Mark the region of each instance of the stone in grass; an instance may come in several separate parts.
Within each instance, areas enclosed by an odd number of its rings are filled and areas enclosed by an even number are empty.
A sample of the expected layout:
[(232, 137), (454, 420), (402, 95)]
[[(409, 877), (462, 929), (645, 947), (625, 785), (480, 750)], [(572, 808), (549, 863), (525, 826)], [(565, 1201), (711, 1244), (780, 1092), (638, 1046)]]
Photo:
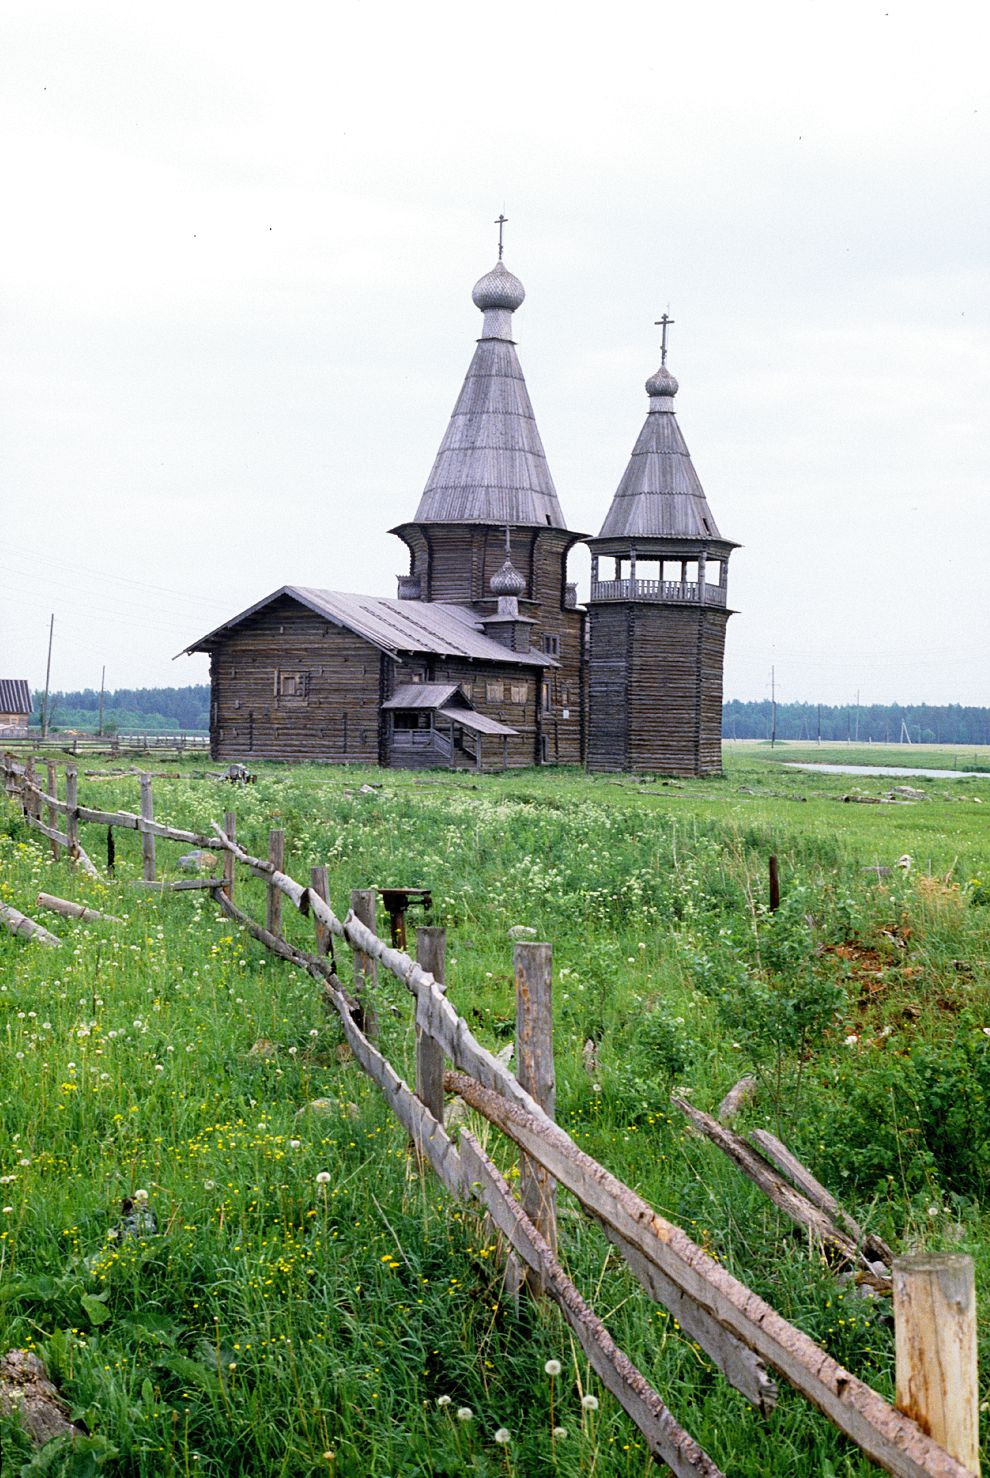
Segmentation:
[(339, 1112), (345, 1117), (352, 1119), (357, 1118), (359, 1113), (357, 1105), (352, 1102), (341, 1104), (338, 1100), (327, 1097), (321, 1097), (313, 1100), (298, 1110), (296, 1114), (297, 1118), (309, 1114), (324, 1116)]
[(68, 1420), (69, 1407), (59, 1395), (41, 1359), (33, 1353), (22, 1349), (11, 1349), (0, 1359), (0, 1415), (19, 1415), (23, 1428), (34, 1445), (40, 1447), (59, 1436), (84, 1436), (86, 1429)]
[(519, 924), (511, 926), (507, 932), (507, 937), (513, 941), (523, 941), (537, 938), (537, 931), (534, 927)]
[(178, 860), (178, 867), (184, 871), (204, 873), (212, 871), (217, 860), (217, 853), (203, 849), (197, 849), (181, 856)]
[(121, 1239), (140, 1238), (156, 1235), (158, 1230), (157, 1218), (153, 1209), (150, 1205), (146, 1191), (137, 1190), (132, 1197), (124, 1197), (121, 1202), (121, 1217), (115, 1229), (117, 1237)]

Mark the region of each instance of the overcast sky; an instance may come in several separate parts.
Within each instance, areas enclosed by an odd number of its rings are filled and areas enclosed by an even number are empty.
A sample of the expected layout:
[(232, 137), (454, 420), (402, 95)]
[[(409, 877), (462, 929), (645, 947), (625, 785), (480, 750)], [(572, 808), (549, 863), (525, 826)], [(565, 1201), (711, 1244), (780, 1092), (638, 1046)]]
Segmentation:
[[(722, 533), (743, 545), (730, 564), (726, 697), (764, 698), (773, 666), (781, 700), (990, 703), (988, 267), (990, 168), (987, 8), (981, 1), (805, 0), (593, 6), (530, 3), (272, 3), (3, 0), (0, 51), (0, 329), (0, 674), (43, 685), (49, 612), (56, 614), (52, 687), (131, 686), (205, 682), (207, 661), (174, 653), (285, 582), (392, 596), (408, 556), (387, 529), (413, 515), (481, 327), (469, 290), (496, 258), (496, 215), (506, 212), (506, 262), (528, 289), (516, 322), (520, 357), (568, 526), (597, 533), (648, 408), (643, 383), (659, 364), (658, 316), (669, 307), (679, 420)], [(582, 549), (572, 559), (584, 593), (589, 559)]]

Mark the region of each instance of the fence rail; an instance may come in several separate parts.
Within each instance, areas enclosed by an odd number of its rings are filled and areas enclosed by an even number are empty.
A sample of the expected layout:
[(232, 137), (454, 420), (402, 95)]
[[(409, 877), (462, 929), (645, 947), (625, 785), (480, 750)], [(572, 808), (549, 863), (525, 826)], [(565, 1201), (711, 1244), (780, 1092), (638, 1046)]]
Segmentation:
[[(765, 1413), (777, 1398), (769, 1368), (784, 1376), (883, 1469), (906, 1478), (960, 1478), (980, 1471), (975, 1447), (976, 1373), (961, 1396), (957, 1365), (952, 1393), (931, 1393), (931, 1405), (962, 1410), (959, 1431), (937, 1427), (944, 1446), (928, 1434), (933, 1418), (919, 1406), (917, 1381), (912, 1382), (912, 1415), (890, 1404), (846, 1369), (579, 1147), (553, 1120), (552, 1040), (548, 1039), (551, 951), (545, 944), (516, 944), (517, 1042), (524, 1083), (480, 1043), (447, 999), (442, 979), (442, 930), (420, 931), (419, 950), (432, 969), (386, 942), (358, 916), (357, 905), (367, 918), (367, 894), (355, 893), (348, 914), (341, 920), (326, 899), (325, 869), (315, 869), (308, 887), (283, 870), (284, 834), (272, 832), (268, 858), (253, 856), (238, 844), (233, 812), (207, 836), (155, 822), (150, 777), (141, 777), (142, 813), (98, 811), (78, 804), (76, 768), (67, 766), (64, 801), (50, 762), (44, 790), (26, 764), (5, 753), (1, 767), (7, 795), (19, 802), (27, 823), (80, 863), (79, 823), (132, 829), (142, 834), (144, 884), (180, 888), (185, 884), (157, 880), (154, 841), (161, 838), (221, 852), (224, 874), (195, 884), (211, 890), (221, 910), (272, 951), (318, 980), (359, 1066), (376, 1083), (416, 1150), (454, 1196), (476, 1200), (503, 1234), (514, 1258), (528, 1270), (529, 1288), (554, 1300), (595, 1370), (643, 1434), (651, 1453), (678, 1474), (716, 1478), (720, 1470), (676, 1421), (657, 1392), (622, 1352), (562, 1268), (556, 1253), (555, 1185), (565, 1186), (600, 1227), (650, 1296), (664, 1304), (734, 1386)], [(382, 967), (415, 997), (416, 1089), (410, 1087), (375, 1044), (373, 965)], [(446, 1059), (453, 1065), (441, 1084), (514, 1142), (520, 1154), (522, 1203), (515, 1200), (497, 1167), (463, 1127), (456, 1142), (446, 1127), (438, 1074)], [(803, 1195), (800, 1220), (852, 1266), (862, 1257), (867, 1238), (837, 1208), (820, 1223), (807, 1215), (817, 1207)], [(264, 926), (234, 902), (236, 865), (266, 882), (268, 901)], [(290, 943), (281, 931), (281, 899), (312, 920), (317, 934), (314, 953)], [(343, 942), (355, 955), (354, 1000), (338, 976), (333, 941)], [(50, 817), (65, 816), (64, 833), (39, 820), (45, 806)], [(894, 1264), (895, 1279), (909, 1278), (908, 1259)], [(18, 913), (17, 932), (31, 937)]]

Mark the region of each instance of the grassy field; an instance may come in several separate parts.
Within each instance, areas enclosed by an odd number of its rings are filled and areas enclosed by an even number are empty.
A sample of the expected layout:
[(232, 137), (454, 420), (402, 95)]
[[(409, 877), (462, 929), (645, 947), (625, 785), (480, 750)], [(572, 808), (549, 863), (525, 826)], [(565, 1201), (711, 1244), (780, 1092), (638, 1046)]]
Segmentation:
[[(404, 1137), (352, 1062), (311, 981), (239, 935), (200, 895), (143, 894), (137, 837), (117, 833), (118, 880), (96, 883), (56, 861), (0, 799), (0, 898), (31, 914), (39, 888), (121, 914), (123, 923), (49, 923), (65, 942), (57, 952), (0, 934), (0, 1348), (37, 1348), (93, 1436), (70, 1453), (56, 1445), (34, 1458), (11, 1423), (2, 1424), (1, 1474), (226, 1475), (643, 1475), (652, 1466), (634, 1427), (597, 1384), (552, 1307), (502, 1299), (499, 1248), (483, 1221), (413, 1171)], [(525, 923), (554, 944), (558, 1117), (579, 1142), (859, 1375), (890, 1396), (894, 1347), (885, 1307), (857, 1295), (713, 1148), (687, 1134), (668, 1097), (678, 1087), (710, 1111), (745, 1070), (757, 1073), (761, 1090), (745, 1121), (780, 1133), (859, 1219), (901, 1249), (954, 1248), (974, 1254), (983, 1309), (990, 1309), (990, 779), (910, 780), (919, 796), (883, 801), (897, 780), (811, 775), (781, 767), (800, 747), (729, 745), (724, 780), (670, 782), (547, 771), (485, 777), (261, 766), (257, 784), (235, 792), (203, 777), (201, 759), (166, 766), (155, 792), (158, 819), (203, 830), (233, 806), (243, 846), (263, 853), (270, 826), (287, 830), (287, 871), (305, 881), (312, 863), (327, 862), (338, 913), (355, 886), (429, 885), (448, 938), (449, 997), (485, 1044), (499, 1050), (513, 1037), (510, 927)], [(851, 1475), (875, 1470), (786, 1387), (771, 1418), (760, 1418), (639, 1288), (563, 1195), (562, 1262), (684, 1425), (729, 1475)], [(381, 1018), (386, 1052), (411, 1076), (413, 1034), (408, 996), (383, 983)], [(137, 810), (137, 780), (81, 780), (83, 803)], [(120, 1198), (146, 1189), (158, 1228), (120, 1226)], [(768, 854), (780, 858), (782, 909), (765, 909)], [(244, 883), (238, 901), (262, 917), (262, 885)], [(474, 1126), (508, 1171), (513, 1156), (480, 1126)], [(308, 945), (307, 921), (286, 915), (288, 936)], [(159, 843), (159, 867), (174, 868), (181, 846)], [(104, 841), (92, 828), (83, 841), (99, 862)], [(589, 1073), (582, 1049), (591, 1038), (599, 1061)]]

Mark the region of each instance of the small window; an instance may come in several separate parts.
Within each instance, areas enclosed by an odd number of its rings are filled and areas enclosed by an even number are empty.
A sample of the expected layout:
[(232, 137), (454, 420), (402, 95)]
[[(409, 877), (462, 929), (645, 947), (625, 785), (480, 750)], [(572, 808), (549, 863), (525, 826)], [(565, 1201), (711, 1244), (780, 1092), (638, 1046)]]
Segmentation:
[(544, 712), (551, 712), (553, 708), (552, 685), (550, 681), (544, 681), (542, 685), (542, 707)]
[(486, 685), (486, 701), (489, 703), (500, 703), (504, 701), (504, 683), (501, 681), (489, 681)]
[(558, 634), (544, 634), (541, 639), (542, 650), (545, 654), (558, 659), (560, 653), (560, 639)]
[(277, 681), (276, 692), (278, 697), (284, 700), (299, 702), (305, 702), (309, 695), (309, 672), (295, 671), (280, 670), (277, 675)]
[(514, 704), (525, 704), (528, 700), (529, 689), (527, 683), (513, 683), (510, 687), (510, 701)]

